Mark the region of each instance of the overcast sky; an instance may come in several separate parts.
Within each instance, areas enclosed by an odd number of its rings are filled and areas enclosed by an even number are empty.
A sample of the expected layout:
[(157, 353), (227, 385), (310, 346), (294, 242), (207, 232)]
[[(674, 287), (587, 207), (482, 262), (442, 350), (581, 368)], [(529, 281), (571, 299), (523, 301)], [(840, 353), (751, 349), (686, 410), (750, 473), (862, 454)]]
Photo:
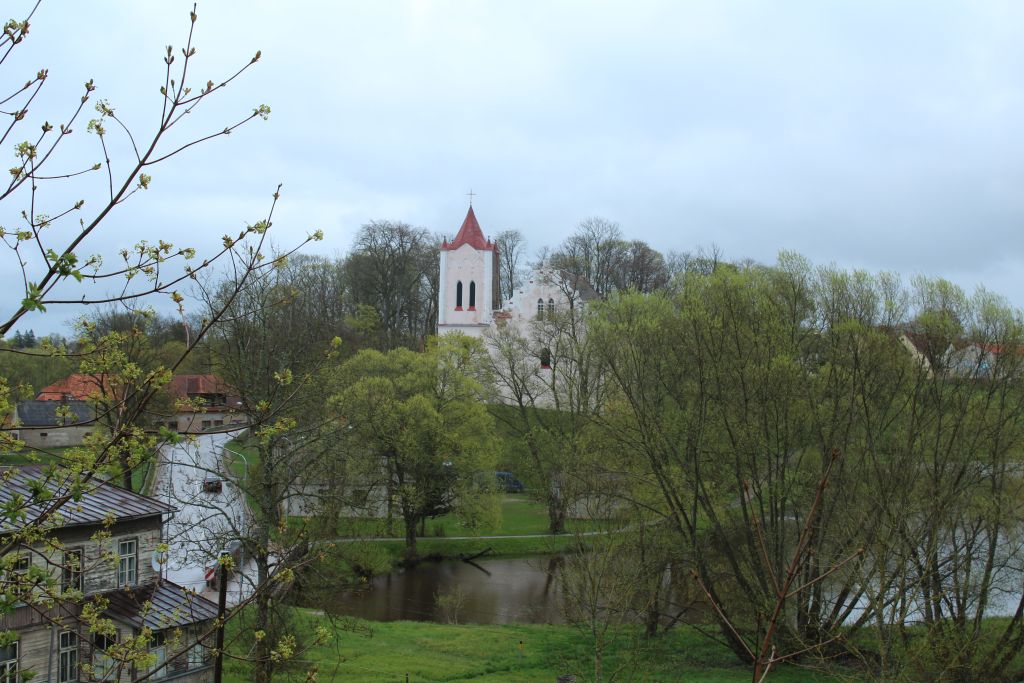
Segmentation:
[[(948, 277), (970, 291), (980, 282), (1022, 306), (1024, 266), (1024, 2), (706, 2), (493, 1), (229, 2), (200, 2), (193, 72), (196, 87), (221, 79), (262, 49), (261, 62), (183, 123), (194, 135), (215, 131), (264, 103), (273, 109), (270, 119), (204, 145), (154, 170), (152, 188), (113, 214), (91, 252), (149, 237), (205, 248), (261, 217), (278, 182), (285, 183), (275, 222), (276, 241), (285, 245), (318, 228), (327, 236), (312, 252), (343, 254), (361, 223), (389, 218), (453, 235), (465, 215), (469, 189), (485, 234), (513, 227), (525, 233), (531, 249), (558, 244), (586, 216), (601, 216), (619, 223), (624, 233), (667, 251), (717, 244), (728, 258), (772, 262), (780, 249), (796, 250), (818, 263)], [(31, 115), (57, 122), (70, 109), (88, 77), (142, 138), (159, 115), (164, 45), (185, 43), (191, 2), (48, 2), (37, 11), (29, 38), (0, 70), (5, 93), (44, 66), (51, 76)], [(24, 327), (57, 332), (68, 310), (26, 318)], [(94, 139), (77, 135), (63, 162), (97, 157)], [(10, 310), (23, 295), (10, 259), (2, 264)], [(97, 206), (104, 186), (94, 178), (71, 191)], [(14, 225), (24, 203), (0, 205), (0, 225)], [(39, 198), (55, 214), (67, 188), (52, 188)]]

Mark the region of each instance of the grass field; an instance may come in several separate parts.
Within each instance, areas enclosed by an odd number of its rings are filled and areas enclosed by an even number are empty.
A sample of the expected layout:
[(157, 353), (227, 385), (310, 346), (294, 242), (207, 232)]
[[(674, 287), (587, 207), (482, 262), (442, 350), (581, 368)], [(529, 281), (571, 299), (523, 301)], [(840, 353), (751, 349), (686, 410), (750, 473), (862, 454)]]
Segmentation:
[[(504, 494), (500, 502), (501, 512), (500, 519), (493, 525), (467, 529), (455, 514), (449, 514), (426, 520), (425, 533), (420, 536), (421, 541), (436, 538), (475, 536), (504, 536), (548, 534), (548, 517), (546, 507), (524, 494)], [(393, 534), (388, 532), (386, 521), (382, 519), (347, 519), (340, 524), (339, 531), (342, 535), (368, 537), (387, 537), (402, 538), (402, 525), (399, 519), (395, 521)], [(587, 520), (569, 519), (567, 523), (567, 532), (586, 531), (598, 528), (600, 523)]]
[[(312, 628), (323, 624), (333, 635), (332, 639), (297, 656), (293, 666), (300, 672), (316, 667), (318, 681), (342, 681), (354, 683), (404, 682), (407, 673), (410, 683), (454, 681), (525, 683), (554, 682), (561, 674), (576, 673), (583, 680), (592, 680), (592, 659), (586, 638), (572, 627), (532, 625), (485, 626), (473, 625), (444, 625), (416, 622), (374, 622), (346, 620), (333, 623), (316, 611), (295, 609), (295, 627), (300, 643), (311, 643)], [(750, 682), (750, 670), (738, 664), (732, 654), (724, 647), (688, 628), (682, 626), (648, 642), (633, 641), (634, 632), (623, 633), (608, 651), (605, 667), (606, 675), (620, 668), (624, 680), (705, 683)], [(814, 683), (839, 680), (826, 674), (794, 667), (781, 667), (768, 676), (771, 683)], [(235, 683), (252, 680), (247, 663), (231, 661), (225, 665), (225, 680)], [(243, 638), (238, 638), (238, 649), (244, 649)]]

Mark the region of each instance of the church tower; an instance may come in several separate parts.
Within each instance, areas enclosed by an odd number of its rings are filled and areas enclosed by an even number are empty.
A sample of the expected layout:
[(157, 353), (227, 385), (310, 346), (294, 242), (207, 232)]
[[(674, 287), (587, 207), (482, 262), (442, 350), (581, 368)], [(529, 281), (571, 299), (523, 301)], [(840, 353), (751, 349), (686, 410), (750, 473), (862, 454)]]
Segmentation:
[(440, 249), (440, 272), (438, 302), (438, 334), (459, 331), (471, 336), (481, 336), (493, 321), (493, 312), (499, 307), (497, 271), (498, 254), (496, 245), (485, 238), (471, 205), (458, 233), (452, 243), (445, 240)]

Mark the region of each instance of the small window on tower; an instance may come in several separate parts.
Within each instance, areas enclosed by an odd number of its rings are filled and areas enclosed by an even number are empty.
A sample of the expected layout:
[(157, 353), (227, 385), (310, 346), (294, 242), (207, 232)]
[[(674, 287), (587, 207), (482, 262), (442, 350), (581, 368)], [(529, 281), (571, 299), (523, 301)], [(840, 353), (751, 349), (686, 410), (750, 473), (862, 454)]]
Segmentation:
[(463, 310), (463, 285), (461, 281), (458, 281), (456, 287), (456, 305), (455, 310)]
[(550, 369), (551, 365), (551, 351), (547, 348), (543, 348), (540, 352), (540, 358), (541, 368)]
[(537, 319), (543, 319), (545, 310), (544, 302), (542, 298), (539, 298), (537, 304)]
[(555, 304), (553, 298), (549, 298), (547, 305), (548, 318), (553, 320), (554, 318)]
[(475, 300), (476, 292), (475, 281), (471, 281), (469, 287), (469, 310), (475, 310)]

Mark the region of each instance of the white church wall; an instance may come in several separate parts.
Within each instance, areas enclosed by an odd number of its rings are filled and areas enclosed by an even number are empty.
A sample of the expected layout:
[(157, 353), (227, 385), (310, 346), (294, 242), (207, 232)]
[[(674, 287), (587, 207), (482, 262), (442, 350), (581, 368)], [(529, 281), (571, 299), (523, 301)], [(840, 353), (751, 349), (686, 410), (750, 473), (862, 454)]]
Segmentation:
[[(458, 249), (442, 252), (441, 267), (441, 274), (443, 281), (439, 298), (439, 333), (460, 331), (471, 336), (481, 336), (485, 328), (492, 323), (492, 298), (489, 292), (491, 288), (493, 256), (491, 251), (480, 251), (467, 244), (463, 244)], [(459, 282), (462, 282), (462, 310), (458, 310), (458, 300), (457, 291)], [(475, 284), (475, 305), (470, 307), (470, 292), (471, 284)]]

